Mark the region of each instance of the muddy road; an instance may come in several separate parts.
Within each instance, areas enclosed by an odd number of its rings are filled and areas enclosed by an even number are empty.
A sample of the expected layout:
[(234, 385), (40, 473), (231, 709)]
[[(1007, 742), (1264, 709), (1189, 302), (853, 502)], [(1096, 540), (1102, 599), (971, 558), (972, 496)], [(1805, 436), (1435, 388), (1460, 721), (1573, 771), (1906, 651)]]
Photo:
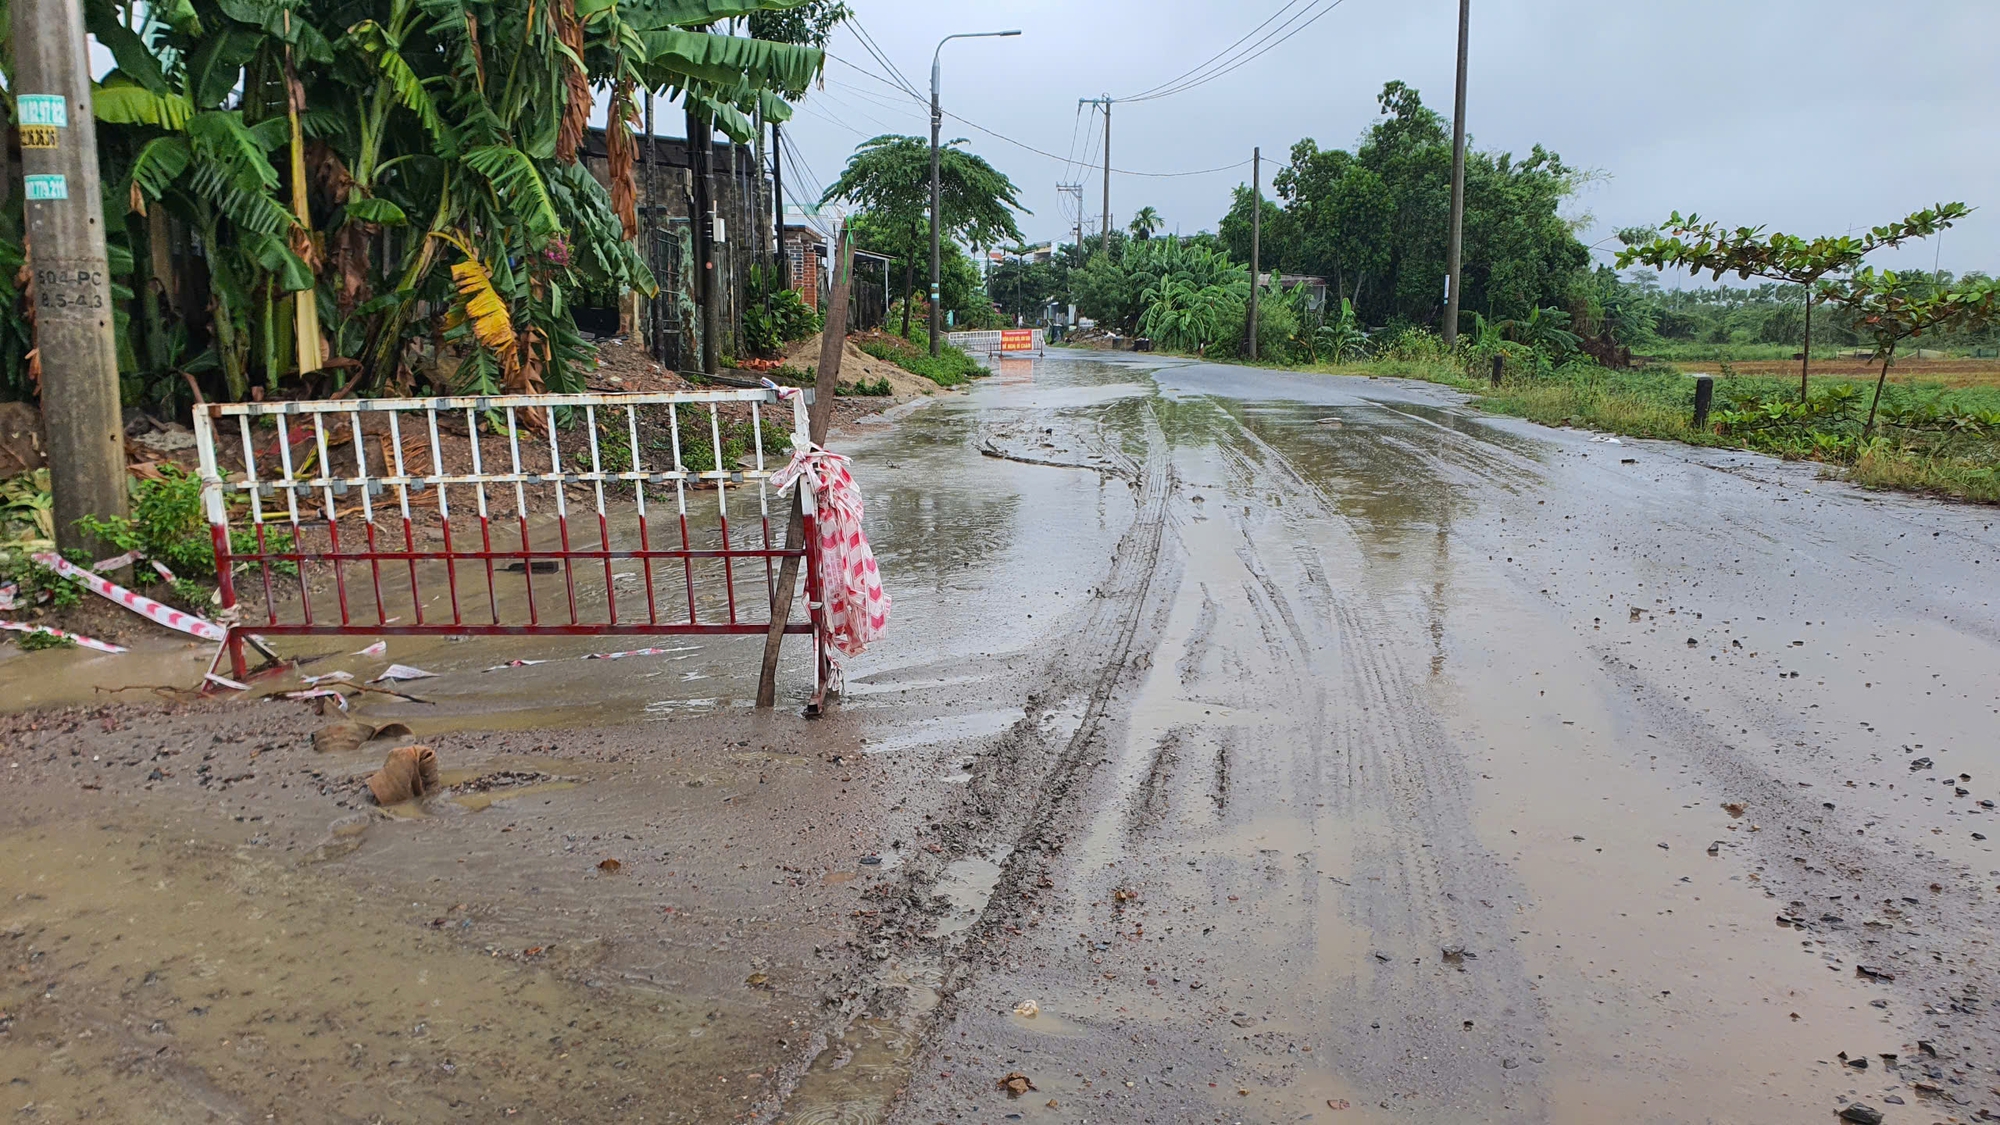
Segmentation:
[[(406, 737), (315, 752), (316, 717), (284, 703), (96, 703), (91, 684), (156, 682), (206, 654), (162, 646), (120, 672), (112, 657), (50, 652), (0, 661), (17, 713), (0, 720), (0, 1078), (22, 1120), (1041, 1122), (1826, 1121), (1859, 1102), (1894, 1122), (1973, 1121), (2000, 1114), (1995, 800), (2000, 798), (2000, 534), (1991, 511), (1864, 494), (1768, 459), (1556, 431), (1477, 416), (1439, 387), (1083, 353), (1007, 362), (970, 394), (853, 427), (835, 446), (855, 454), (896, 616), (889, 638), (849, 666), (845, 701), (824, 721), (750, 712), (752, 645), (702, 639), (653, 658), (581, 663), (582, 641), (518, 651), (487, 642), (393, 642), (390, 657), (437, 671), (420, 704), (371, 699), (359, 718), (413, 728)], [(436, 746), (450, 788), (420, 806), (371, 809), (359, 784), (396, 740)], [(364, 665), (325, 644), (307, 671)], [(515, 656), (551, 663), (484, 673)]]

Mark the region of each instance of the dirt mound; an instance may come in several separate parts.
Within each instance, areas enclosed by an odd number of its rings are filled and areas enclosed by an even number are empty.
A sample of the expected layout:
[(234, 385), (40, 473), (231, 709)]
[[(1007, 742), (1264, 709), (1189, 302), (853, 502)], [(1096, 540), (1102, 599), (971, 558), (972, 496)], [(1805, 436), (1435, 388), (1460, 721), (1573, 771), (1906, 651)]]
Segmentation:
[[(894, 401), (901, 402), (923, 395), (935, 395), (942, 389), (930, 379), (911, 373), (893, 363), (878, 359), (860, 350), (851, 337), (845, 344), (839, 377), (841, 383), (888, 381)], [(790, 346), (782, 359), (786, 365), (816, 372), (823, 338), (817, 333)]]

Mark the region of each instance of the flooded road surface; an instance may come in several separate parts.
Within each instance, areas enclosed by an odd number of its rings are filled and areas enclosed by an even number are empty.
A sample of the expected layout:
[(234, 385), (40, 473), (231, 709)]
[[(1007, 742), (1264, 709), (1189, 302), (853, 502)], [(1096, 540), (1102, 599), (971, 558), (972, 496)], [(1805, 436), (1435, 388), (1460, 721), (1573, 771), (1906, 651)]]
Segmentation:
[[(2000, 627), (1990, 597), (2000, 544), (1990, 511), (1865, 494), (1764, 459), (1482, 419), (1442, 388), (1080, 352), (1005, 363), (970, 395), (847, 434), (896, 610), (890, 637), (848, 666), (845, 700), (824, 722), (748, 712), (755, 642), (697, 638), (649, 659), (577, 661), (592, 645), (392, 640), (388, 657), (441, 673), (415, 688), (428, 704), (369, 698), (362, 719), (406, 722), (413, 735), (317, 755), (294, 704), (133, 706), (14, 715), (0, 738), (8, 870), (0, 878), (0, 1083), (47, 1119), (330, 1120), (1039, 1121), (1823, 1121), (1859, 1101), (1894, 1122), (1969, 1121), (2000, 1111), (1992, 800), (2000, 799)], [(452, 789), (420, 806), (368, 810), (357, 788), (388, 745), (414, 737), (438, 747)], [(372, 671), (345, 646), (312, 668)], [(550, 663), (482, 673), (516, 656)]]

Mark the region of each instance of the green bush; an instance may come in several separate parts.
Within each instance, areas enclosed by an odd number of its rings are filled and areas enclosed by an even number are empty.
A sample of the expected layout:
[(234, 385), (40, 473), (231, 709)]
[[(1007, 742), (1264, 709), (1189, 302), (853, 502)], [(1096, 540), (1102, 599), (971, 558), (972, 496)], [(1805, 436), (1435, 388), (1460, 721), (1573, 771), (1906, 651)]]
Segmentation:
[(921, 346), (915, 342), (898, 343), (891, 339), (872, 339), (861, 342), (858, 346), (867, 354), (897, 365), (913, 373), (930, 379), (941, 386), (949, 387), (961, 385), (972, 379), (986, 374), (985, 368), (961, 349), (948, 344), (943, 346), (939, 355), (935, 357), (928, 355), (927, 340)]
[(797, 291), (779, 286), (774, 269), (758, 265), (750, 271), (748, 298), (743, 308), (743, 324), (746, 344), (753, 353), (766, 358), (778, 356), (786, 345), (809, 337), (821, 330), (823, 323), (821, 314), (805, 304)]
[[(180, 578), (213, 579), (216, 573), (213, 539), (202, 504), (202, 486), (198, 476), (168, 461), (160, 465), (161, 480), (135, 480), (132, 484), (132, 515), (107, 519), (85, 517), (78, 526), (124, 551), (139, 550), (145, 558), (163, 563)], [(263, 550), (272, 553), (290, 552), (295, 545), (291, 533), (266, 523)], [(259, 549), (255, 531), (237, 526), (231, 533), (231, 551), (241, 554), (257, 553)], [(270, 564), (274, 572), (289, 575), (296, 574), (296, 564), (282, 560)], [(205, 600), (193, 597), (190, 605)]]

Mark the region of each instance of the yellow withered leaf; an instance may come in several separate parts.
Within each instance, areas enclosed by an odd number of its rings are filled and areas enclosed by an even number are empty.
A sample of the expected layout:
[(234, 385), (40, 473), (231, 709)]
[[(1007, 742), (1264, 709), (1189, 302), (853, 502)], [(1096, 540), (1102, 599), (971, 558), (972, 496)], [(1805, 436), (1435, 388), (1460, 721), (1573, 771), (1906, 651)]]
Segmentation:
[(515, 347), (515, 335), (506, 304), (494, 288), (490, 275), (482, 264), (475, 259), (469, 258), (452, 266), (453, 281), (462, 300), (465, 315), (472, 327), (473, 334), (483, 346), (503, 357), (511, 357)]

